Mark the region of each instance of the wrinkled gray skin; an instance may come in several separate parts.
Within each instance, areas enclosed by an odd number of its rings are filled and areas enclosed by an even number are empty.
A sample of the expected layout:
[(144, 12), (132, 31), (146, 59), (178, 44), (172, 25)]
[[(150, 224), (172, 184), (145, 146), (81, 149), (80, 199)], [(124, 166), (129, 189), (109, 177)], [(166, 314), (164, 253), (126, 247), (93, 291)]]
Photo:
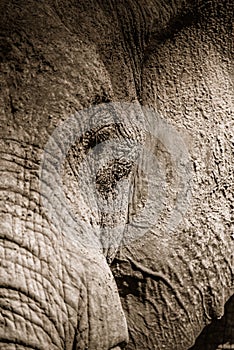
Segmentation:
[[(1, 349), (80, 349), (101, 350), (122, 347), (128, 342), (127, 323), (129, 332), (129, 343), (125, 349), (183, 350), (190, 347), (204, 327), (214, 319), (222, 317), (225, 303), (232, 294), (233, 260), (233, 153), (233, 117), (231, 69), (231, 4), (217, 0), (208, 2), (164, 1), (82, 1), (1, 1), (1, 140), (1, 271), (0, 276), (1, 310)], [(153, 228), (142, 238), (108, 255), (105, 250), (88, 249), (57, 230), (47, 215), (39, 195), (39, 171), (44, 147), (55, 128), (75, 111), (108, 101), (137, 102), (145, 106), (152, 106), (182, 135), (192, 161), (192, 203), (175, 233), (169, 234), (163, 225)], [(69, 188), (69, 178), (66, 174), (65, 187)], [(74, 197), (71, 205), (80, 208)], [(72, 164), (70, 170), (72, 182)]]

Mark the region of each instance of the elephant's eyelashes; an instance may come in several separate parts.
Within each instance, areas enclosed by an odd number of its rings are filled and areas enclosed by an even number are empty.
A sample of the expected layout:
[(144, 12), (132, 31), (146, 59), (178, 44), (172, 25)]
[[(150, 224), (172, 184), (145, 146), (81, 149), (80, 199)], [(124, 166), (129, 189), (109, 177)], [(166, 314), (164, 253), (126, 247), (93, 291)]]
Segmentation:
[(100, 169), (97, 173), (96, 178), (96, 182), (97, 188), (100, 194), (106, 199), (107, 199), (108, 195), (112, 193), (115, 198), (115, 191), (117, 184), (117, 182), (124, 178), (127, 178), (131, 171), (133, 164), (132, 162), (122, 159), (124, 160), (118, 159), (116, 159), (111, 162), (105, 166)]

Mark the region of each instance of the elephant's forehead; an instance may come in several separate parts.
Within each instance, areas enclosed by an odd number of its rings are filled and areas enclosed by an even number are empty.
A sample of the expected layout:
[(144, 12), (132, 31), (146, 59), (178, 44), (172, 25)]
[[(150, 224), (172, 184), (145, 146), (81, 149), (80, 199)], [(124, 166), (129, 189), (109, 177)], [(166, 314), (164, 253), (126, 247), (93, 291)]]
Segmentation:
[[(75, 112), (102, 98), (102, 94), (109, 100), (112, 95), (110, 79), (107, 72), (96, 51), (94, 46), (86, 44), (74, 42), (74, 46), (70, 50), (71, 40), (67, 45), (59, 40), (56, 42), (50, 42), (46, 47), (38, 48), (38, 52), (37, 56), (27, 54), (27, 44), (22, 42), (23, 59), (21, 60), (26, 62), (17, 62), (20, 57), (14, 57), (13, 62), (9, 61), (2, 64), (4, 72), (2, 76), (2, 106), (6, 106), (3, 111), (3, 118), (8, 123), (3, 123), (4, 135), (42, 147), (48, 141), (48, 137), (59, 124)], [(18, 73), (10, 67), (19, 65), (23, 73)], [(11, 44), (14, 48), (15, 43), (11, 41)], [(43, 54), (43, 58), (39, 56)]]
[[(123, 31), (127, 33), (134, 29), (140, 38), (143, 31), (142, 23), (145, 23), (145, 15), (150, 27), (157, 18), (162, 18), (166, 21), (179, 10), (182, 2), (169, 2), (163, 6), (159, 3), (149, 1), (137, 7), (133, 0), (117, 7), (118, 17), (114, 16), (115, 2), (109, 7), (104, 3), (98, 7), (83, 1), (79, 2), (69, 1), (69, 5), (58, 1), (56, 7), (53, 3), (44, 10), (42, 3), (22, 2), (20, 7), (16, 8), (13, 2), (9, 2), (5, 9), (5, 13), (1, 29), (5, 37), (3, 44), (5, 54), (2, 63), (2, 93), (3, 101), (2, 105), (9, 106), (2, 112), (7, 123), (3, 123), (4, 133), (21, 140), (43, 146), (55, 127), (75, 111), (93, 104), (123, 98), (128, 101), (136, 98), (135, 85), (137, 79), (134, 72), (136, 68), (130, 53), (131, 49), (124, 41)], [(122, 17), (135, 24), (128, 28), (122, 21)], [(32, 13), (37, 19), (37, 26), (34, 25)], [(11, 19), (14, 12), (14, 21)], [(156, 27), (160, 27), (159, 21)]]
[[(41, 4), (22, 3), (20, 9), (15, 7), (14, 3), (10, 1), (5, 10), (5, 16), (2, 24), (4, 56), (1, 63), (2, 99), (1, 106), (7, 106), (3, 111), (3, 119), (8, 122), (3, 123), (4, 135), (22, 141), (43, 147), (56, 126), (76, 111), (91, 105), (109, 101), (114, 99), (112, 86), (114, 81), (110, 77), (118, 65), (118, 72), (124, 76), (125, 84), (120, 84), (118, 89), (129, 90), (128, 86), (131, 78), (127, 78), (129, 67), (124, 67), (124, 58), (118, 52), (123, 44), (120, 35), (113, 35), (113, 23), (103, 15), (98, 19), (91, 15), (93, 9), (82, 11), (82, 6), (74, 11), (80, 19), (75, 23), (70, 23), (69, 9), (61, 5), (58, 13), (49, 7), (46, 12)], [(90, 37), (88, 27), (92, 28), (95, 23), (96, 38)], [(99, 46), (97, 40), (99, 37), (99, 43), (107, 39), (106, 46)], [(32, 11), (37, 20), (36, 27), (32, 20)], [(111, 64), (104, 64), (104, 56)], [(15, 21), (12, 21), (12, 13), (15, 13)], [(114, 39), (117, 44), (120, 39), (121, 46), (114, 44)], [(126, 94), (134, 96), (133, 87), (132, 92)]]

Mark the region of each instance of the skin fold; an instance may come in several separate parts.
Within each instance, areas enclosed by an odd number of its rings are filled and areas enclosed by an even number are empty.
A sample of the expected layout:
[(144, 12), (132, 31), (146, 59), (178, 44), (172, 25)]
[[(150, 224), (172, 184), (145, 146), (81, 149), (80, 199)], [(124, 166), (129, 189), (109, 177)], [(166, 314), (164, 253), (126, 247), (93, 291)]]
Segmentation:
[[(167, 1), (149, 0), (108, 1), (44, 0), (0, 1), (2, 17), (0, 25), (1, 138), (0, 157), (1, 196), (0, 243), (0, 298), (1, 312), (0, 349), (106, 350), (133, 349), (185, 350), (192, 346), (204, 327), (213, 321), (222, 320), (225, 304), (233, 294), (233, 97), (232, 64), (232, 1)], [(94, 144), (113, 138), (118, 141), (125, 133), (130, 140), (141, 140), (141, 131), (135, 129), (127, 115), (126, 124), (113, 129), (114, 117), (110, 116), (105, 129), (80, 137), (65, 157), (62, 172), (63, 187), (66, 199), (78, 223), (72, 237), (62, 214), (51, 218), (41, 195), (40, 171), (45, 148), (54, 131), (76, 112), (111, 102), (133, 104), (154, 110), (181, 135), (191, 160), (191, 203), (176, 229), (169, 233), (166, 224), (168, 213), (172, 210), (177, 181), (170, 156), (164, 146), (158, 143), (156, 155), (166, 170), (169, 193), (157, 224), (149, 229), (143, 237), (121, 246), (124, 230), (118, 232), (117, 246), (105, 245), (102, 233), (108, 234), (109, 219), (92, 213), (97, 205), (89, 187), (78, 188), (76, 174), (78, 166)], [(100, 172), (97, 183), (103, 196), (114, 196), (119, 178), (126, 180), (125, 192), (120, 192), (120, 198), (131, 192), (129, 178), (133, 177), (133, 192), (144, 198), (143, 172), (134, 172), (129, 164), (121, 163), (122, 177), (117, 176), (118, 164), (114, 164), (107, 181)], [(111, 217), (111, 225), (116, 220), (127, 222), (127, 218), (120, 216), (129, 209), (123, 205), (121, 214)], [(48, 206), (55, 199), (48, 187)], [(58, 203), (58, 214), (63, 211), (66, 203)], [(89, 237), (90, 246), (86, 246), (81, 237)], [(232, 325), (230, 312), (227, 323), (230, 330)], [(152, 151), (155, 146), (147, 135), (150, 146)]]

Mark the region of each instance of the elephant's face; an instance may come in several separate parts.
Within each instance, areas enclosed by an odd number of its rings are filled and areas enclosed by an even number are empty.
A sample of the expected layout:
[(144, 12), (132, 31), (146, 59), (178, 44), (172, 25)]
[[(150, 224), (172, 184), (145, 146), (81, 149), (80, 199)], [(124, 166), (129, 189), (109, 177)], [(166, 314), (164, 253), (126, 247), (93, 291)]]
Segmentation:
[(1, 345), (3, 349), (118, 349), (130, 341), (126, 349), (188, 349), (204, 326), (214, 318), (222, 316), (225, 302), (232, 293), (233, 260), (232, 214), (233, 188), (232, 148), (233, 144), (231, 108), (232, 92), (229, 24), (231, 15), (225, 4), (215, 1), (204, 6), (177, 1), (162, 3), (150, 1), (105, 2), (70, 1), (65, 4), (59, 1), (40, 2), (24, 1), (18, 3), (0, 1), (4, 16), (1, 27), (3, 53), (1, 57), (1, 118), (2, 122), (1, 159), (2, 200), (1, 205), (1, 300), (2, 314)]

